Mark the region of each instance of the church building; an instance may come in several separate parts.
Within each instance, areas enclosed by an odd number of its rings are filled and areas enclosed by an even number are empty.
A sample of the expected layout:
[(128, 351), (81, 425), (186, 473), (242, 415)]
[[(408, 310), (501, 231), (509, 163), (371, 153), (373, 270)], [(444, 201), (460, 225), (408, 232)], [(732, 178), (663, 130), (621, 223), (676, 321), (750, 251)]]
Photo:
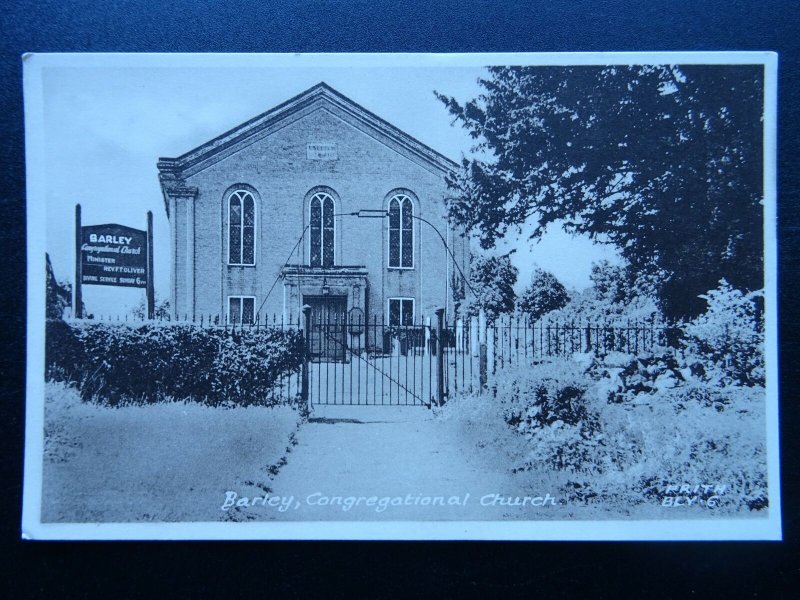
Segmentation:
[(445, 177), (458, 167), (451, 160), (378, 117), (322, 82), (302, 93), (177, 158), (159, 158), (158, 169), (171, 235), (171, 275), (170, 306), (175, 318), (219, 317), (238, 323), (299, 320), (303, 305), (310, 305), (316, 318), (344, 315), (352, 322), (369, 318), (393, 327), (421, 323), (443, 307), (450, 316), (464, 288), (458, 272), (468, 275), (469, 250), (466, 236), (447, 221), (445, 203), (449, 192)]

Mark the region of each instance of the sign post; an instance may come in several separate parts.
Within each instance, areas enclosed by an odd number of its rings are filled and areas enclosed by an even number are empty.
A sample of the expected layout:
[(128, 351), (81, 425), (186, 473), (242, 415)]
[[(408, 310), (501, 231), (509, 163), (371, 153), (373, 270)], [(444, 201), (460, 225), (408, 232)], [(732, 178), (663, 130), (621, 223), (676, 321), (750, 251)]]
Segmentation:
[(153, 216), (152, 211), (147, 211), (147, 236), (146, 240), (147, 264), (147, 273), (146, 277), (147, 281), (146, 294), (147, 314), (147, 318), (151, 320), (155, 317), (154, 310), (154, 293), (153, 248)]
[(81, 205), (76, 203), (75, 212), (75, 257), (76, 261), (75, 272), (75, 278), (73, 286), (73, 314), (74, 318), (82, 318), (82, 255), (81, 244), (82, 240), (81, 229)]

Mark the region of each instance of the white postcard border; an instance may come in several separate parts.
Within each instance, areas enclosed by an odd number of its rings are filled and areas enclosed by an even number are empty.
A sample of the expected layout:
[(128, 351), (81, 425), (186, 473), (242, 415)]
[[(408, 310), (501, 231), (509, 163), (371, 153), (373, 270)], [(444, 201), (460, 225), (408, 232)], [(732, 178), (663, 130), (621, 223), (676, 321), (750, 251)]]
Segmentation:
[[(27, 211), (27, 314), (26, 416), (22, 535), (24, 539), (100, 540), (115, 539), (160, 540), (285, 539), (492, 540), (781, 540), (781, 520), (778, 397), (777, 215), (776, 178), (777, 150), (777, 54), (770, 52), (601, 52), (589, 53), (372, 54), (70, 54), (27, 54), (22, 57), (25, 116)], [(767, 423), (769, 514), (767, 518), (712, 520), (553, 521), (465, 522), (366, 522), (132, 523), (58, 524), (40, 522), (42, 475), (44, 409), (44, 319), (35, 318), (45, 312), (45, 282), (39, 258), (45, 254), (45, 182), (40, 176), (45, 159), (42, 70), (52, 67), (159, 67), (163, 68), (257, 66), (303, 67), (412, 66), (559, 65), (657, 64), (761, 64), (765, 66), (764, 142), (765, 332)]]

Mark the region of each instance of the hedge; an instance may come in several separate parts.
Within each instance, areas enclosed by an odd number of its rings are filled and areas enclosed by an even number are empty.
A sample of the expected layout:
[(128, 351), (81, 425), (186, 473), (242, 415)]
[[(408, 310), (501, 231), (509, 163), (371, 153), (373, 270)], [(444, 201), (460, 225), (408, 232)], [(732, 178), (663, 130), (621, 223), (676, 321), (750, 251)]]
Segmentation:
[(267, 328), (206, 328), (187, 323), (143, 323), (133, 325), (98, 322), (67, 322), (59, 320), (48, 320), (46, 335), (46, 364), (48, 378), (78, 383), (82, 398), (111, 404), (160, 402), (166, 399), (191, 399), (213, 405), (233, 403), (244, 405), (265, 403), (277, 379), (300, 369), (303, 358), (302, 336), (298, 331)]

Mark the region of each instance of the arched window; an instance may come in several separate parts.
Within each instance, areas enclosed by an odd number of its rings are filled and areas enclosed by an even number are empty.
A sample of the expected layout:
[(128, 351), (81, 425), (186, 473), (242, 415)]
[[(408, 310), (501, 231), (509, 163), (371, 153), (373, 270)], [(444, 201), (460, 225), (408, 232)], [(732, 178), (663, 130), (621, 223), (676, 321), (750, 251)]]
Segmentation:
[(334, 223), (334, 211), (335, 203), (333, 197), (325, 192), (318, 192), (312, 196), (310, 204), (310, 267), (329, 267), (334, 265), (335, 258), (334, 253), (335, 232)]
[(414, 243), (413, 236), (413, 202), (410, 197), (404, 194), (396, 194), (389, 200), (389, 268), (414, 268), (413, 248)]
[(229, 197), (228, 203), (229, 245), (229, 264), (236, 265), (255, 265), (255, 200), (252, 193), (246, 190), (235, 190)]

